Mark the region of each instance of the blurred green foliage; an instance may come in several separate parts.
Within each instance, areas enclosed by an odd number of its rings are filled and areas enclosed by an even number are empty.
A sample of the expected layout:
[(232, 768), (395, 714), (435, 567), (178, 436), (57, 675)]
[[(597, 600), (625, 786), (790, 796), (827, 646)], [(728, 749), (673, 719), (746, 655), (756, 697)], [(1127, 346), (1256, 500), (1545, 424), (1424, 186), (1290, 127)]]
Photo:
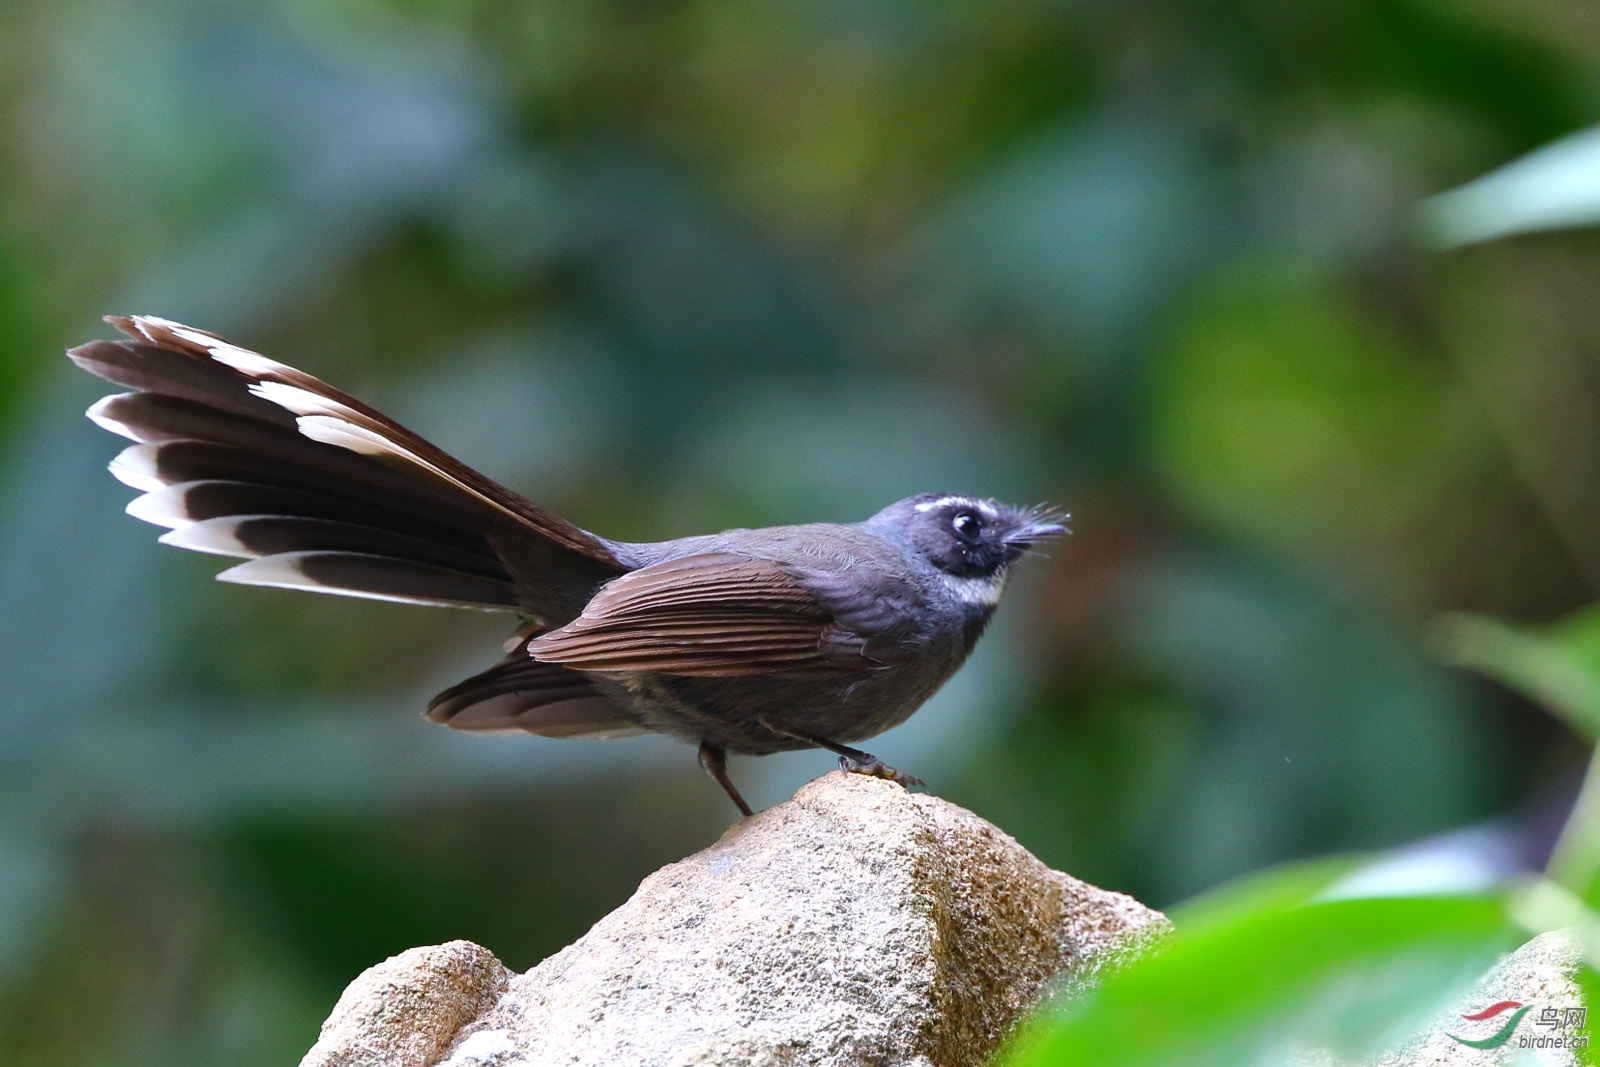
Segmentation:
[[(1466, 892), (1458, 881), (1451, 896), (1417, 895), (1396, 868), (1400, 856), (1310, 861), (1260, 873), (1201, 896), (1171, 913), (1177, 931), (1166, 942), (1109, 974), (1101, 987), (1084, 996), (1063, 994), (1035, 1015), (1000, 1058), (1009, 1066), (1091, 1065), (1290, 1063), (1328, 1055), (1357, 1064), (1402, 1046), (1441, 1012), (1460, 1001), (1497, 958), (1533, 934), (1559, 929), (1576, 938), (1583, 954), (1578, 979), (1588, 1005), (1600, 982), (1600, 762), (1594, 762), (1542, 877), (1529, 873), (1503, 880), (1494, 895)], [(1590, 606), (1537, 631), (1462, 612), (1441, 618), (1434, 626), (1438, 649), (1446, 658), (1499, 679), (1567, 719), (1593, 741), (1600, 725), (1600, 610)], [(1586, 1049), (1578, 1062), (1594, 1063), (1594, 1050)]]
[(1498, 900), (1473, 897), (1423, 897), (1332, 900), (1309, 899), (1292, 891), (1296, 878), (1279, 876), (1243, 894), (1249, 904), (1212, 902), (1173, 913), (1179, 932), (1152, 956), (1110, 976), (1086, 1008), (1054, 1018), (1047, 1015), (1026, 1030), (1004, 1061), (1014, 1065), (1099, 1064), (1130, 1066), (1164, 1064), (1218, 1065), (1293, 1063), (1313, 1050), (1324, 1050), (1349, 1063), (1367, 1062), (1411, 1037), (1431, 1015), (1449, 1006), (1505, 952), (1517, 946), (1519, 932)]
[[(1070, 507), (1076, 535), (1019, 576), (993, 633), (947, 691), (873, 749), (1004, 827), (1053, 865), (1164, 906), (1268, 864), (1341, 850), (1388, 849), (1492, 817), (1497, 851), (1458, 849), (1482, 878), (1540, 867), (1585, 762), (1591, 726), (1577, 630), (1524, 656), (1515, 637), (1594, 600), (1600, 583), (1599, 260), (1592, 222), (1600, 34), (1585, 3), (1398, 0), (786, 4), (341, 0), (13, 2), (0, 7), (0, 868), (0, 1063), (290, 1063), (351, 975), (418, 942), (471, 936), (524, 968), (578, 935), (656, 867), (714, 839), (731, 814), (681, 745), (469, 739), (416, 721), (428, 694), (493, 660), (505, 626), (480, 617), (212, 586), (213, 562), (162, 550), (102, 468), (116, 446), (80, 417), (99, 391), (58, 352), (99, 333), (101, 312), (143, 310), (193, 322), (326, 376), (534, 498), (605, 534), (635, 540), (802, 519), (855, 519), (908, 492), (951, 488)], [(1369, 905), (1395, 930), (1395, 957), (1499, 944), (1492, 912)], [(752, 801), (774, 803), (831, 761), (801, 753), (734, 765)], [(1509, 636), (1445, 639), (1429, 619), (1460, 610), (1512, 621)], [(1507, 689), (1441, 665), (1437, 648), (1491, 672)], [(1327, 929), (1349, 917), (1327, 909), (1282, 920)], [(1588, 853), (1569, 828), (1556, 866)], [(1585, 892), (1581, 862), (1558, 877)]]

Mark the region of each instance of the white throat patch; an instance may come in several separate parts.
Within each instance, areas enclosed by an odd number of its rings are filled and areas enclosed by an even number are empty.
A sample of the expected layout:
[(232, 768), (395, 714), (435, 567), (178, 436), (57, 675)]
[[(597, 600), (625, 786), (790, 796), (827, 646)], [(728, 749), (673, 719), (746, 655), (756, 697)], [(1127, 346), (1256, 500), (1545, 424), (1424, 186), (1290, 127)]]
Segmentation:
[(997, 605), (1001, 597), (1006, 580), (1005, 569), (994, 574), (983, 577), (961, 577), (940, 572), (940, 578), (945, 588), (955, 595), (958, 600), (967, 605), (992, 608)]

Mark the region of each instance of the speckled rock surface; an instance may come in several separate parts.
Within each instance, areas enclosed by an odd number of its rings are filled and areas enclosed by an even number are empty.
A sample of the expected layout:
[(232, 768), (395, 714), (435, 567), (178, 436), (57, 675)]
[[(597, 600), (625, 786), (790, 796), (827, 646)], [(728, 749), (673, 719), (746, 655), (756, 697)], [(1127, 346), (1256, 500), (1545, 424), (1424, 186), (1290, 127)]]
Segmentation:
[(461, 1005), (437, 1005), (431, 995), (396, 997), (453, 1021), (454, 1037), (434, 1058), (365, 1059), (335, 1049), (334, 1035), (362, 1050), (382, 1046), (386, 1031), (434, 1034), (446, 1024), (409, 1017), (409, 1009), (376, 1014), (351, 994), (392, 980), (373, 976), (414, 955), (410, 952), (366, 973), (343, 999), (306, 1064), (444, 1064), (454, 1067), (615, 1064), (696, 1067), (904, 1064), (943, 1067), (981, 1063), (1048, 986), (1089, 984), (1104, 968), (1150, 944), (1169, 928), (1164, 917), (1123, 895), (1098, 889), (1044, 866), (1006, 834), (962, 808), (878, 779), (835, 772), (807, 785), (790, 801), (741, 821), (713, 846), (647, 877), (633, 897), (570, 947), (504, 984), (491, 967), (477, 970), (475, 984), (460, 985)]
[(317, 1042), (301, 1062), (304, 1067), (404, 1067), (435, 1064), (463, 1026), (494, 1005), (513, 976), (490, 951), (468, 941), (454, 941), (448, 944), (411, 949), (367, 970), (341, 995)]

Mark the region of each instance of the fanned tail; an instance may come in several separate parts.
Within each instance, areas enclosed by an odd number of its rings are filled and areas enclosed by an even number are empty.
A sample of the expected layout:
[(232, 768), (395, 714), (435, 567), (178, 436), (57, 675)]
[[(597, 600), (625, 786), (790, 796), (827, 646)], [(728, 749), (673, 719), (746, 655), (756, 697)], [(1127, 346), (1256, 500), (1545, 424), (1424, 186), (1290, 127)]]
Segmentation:
[(219, 574), (221, 580), (423, 604), (522, 611), (553, 623), (574, 616), (597, 586), (627, 570), (604, 541), (490, 480), (374, 410), (303, 372), (179, 323), (147, 316), (106, 318), (131, 340), (90, 342), (67, 353), (74, 362), (95, 375), (134, 391), (104, 397), (87, 412), (96, 423), (135, 442), (111, 462), (112, 474), (143, 493), (127, 509), (133, 516), (169, 528), (163, 543), (248, 560)]

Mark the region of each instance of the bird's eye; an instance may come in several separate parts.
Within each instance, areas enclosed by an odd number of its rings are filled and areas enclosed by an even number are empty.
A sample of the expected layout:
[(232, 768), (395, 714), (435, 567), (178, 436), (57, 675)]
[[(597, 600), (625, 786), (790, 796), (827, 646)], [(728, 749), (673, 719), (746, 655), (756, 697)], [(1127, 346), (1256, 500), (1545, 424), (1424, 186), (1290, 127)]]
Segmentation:
[(970, 510), (964, 510), (956, 513), (952, 519), (952, 527), (958, 539), (968, 544), (977, 544), (982, 534), (983, 524), (979, 516)]

